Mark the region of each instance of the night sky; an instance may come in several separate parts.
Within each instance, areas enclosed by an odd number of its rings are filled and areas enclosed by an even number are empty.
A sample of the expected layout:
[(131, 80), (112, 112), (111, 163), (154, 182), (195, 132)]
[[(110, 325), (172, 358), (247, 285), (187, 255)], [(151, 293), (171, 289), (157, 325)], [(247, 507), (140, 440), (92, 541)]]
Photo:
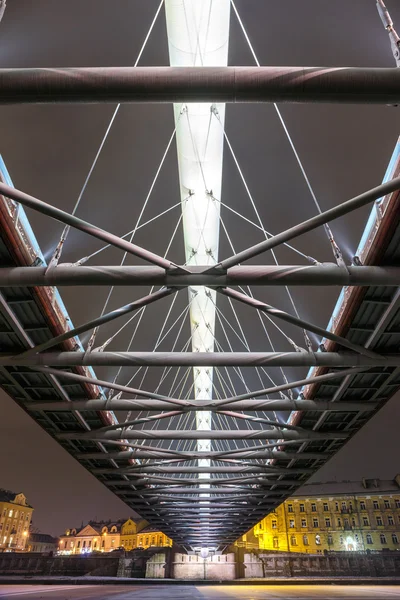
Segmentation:
[[(134, 63), (159, 0), (10, 0), (0, 27), (0, 67), (125, 66)], [(235, 0), (262, 65), (394, 66), (389, 41), (372, 0)], [(16, 187), (66, 210), (72, 210), (113, 111), (114, 105), (66, 106), (2, 106), (0, 113), (0, 150)], [(285, 105), (281, 109), (323, 211), (380, 183), (400, 132), (400, 109), (376, 106)], [(25, 493), (35, 509), (34, 524), (43, 532), (55, 534), (93, 518), (128, 517), (132, 511), (109, 492), (64, 451), (4, 393), (0, 392), (2, 415), (0, 426), (0, 486)], [(78, 215), (117, 234), (123, 234), (134, 226), (174, 125), (171, 106), (125, 105), (120, 111), (80, 205)], [(227, 131), (266, 228), (274, 233), (315, 214), (315, 207), (271, 105), (234, 105), (227, 109)], [(397, 458), (400, 447), (398, 432), (399, 394), (314, 477), (315, 481), (369, 477), (391, 478), (400, 470)], [(326, 327), (339, 290), (293, 288), (293, 295), (301, 316)], [(145, 215), (149, 219), (179, 201), (176, 149), (172, 146)], [(101, 313), (108, 289), (63, 288), (62, 294), (73, 322), (78, 324)], [(255, 219), (231, 157), (225, 151), (222, 201), (251, 219)], [(353, 256), (368, 214), (368, 208), (332, 223), (333, 233), (347, 260)], [(142, 228), (134, 242), (162, 255), (180, 214), (178, 210), (171, 212), (150, 229)], [(161, 13), (140, 65), (168, 65), (165, 22)], [(35, 232), (46, 258), (50, 257), (62, 231), (62, 225), (28, 211)], [(223, 209), (222, 216), (237, 251), (262, 239), (261, 233)], [(160, 309), (145, 318), (134, 349), (151, 350), (169, 304), (160, 305)], [(296, 248), (323, 261), (332, 261), (331, 251), (322, 230), (295, 241)], [(99, 242), (71, 231), (62, 260), (74, 262), (101, 247)], [(253, 65), (252, 59), (236, 22), (232, 16), (230, 65)], [(266, 349), (260, 332), (247, 319), (246, 309), (239, 309), (253, 351)], [(283, 290), (257, 290), (257, 297), (291, 311)], [(132, 300), (132, 291), (121, 287), (113, 294), (110, 309)], [(115, 250), (102, 253), (89, 264), (119, 264), (120, 253)], [(284, 248), (276, 253), (282, 264), (304, 264), (300, 258)], [(173, 261), (183, 261), (182, 235), (178, 235), (168, 255)], [(127, 328), (110, 349), (126, 349), (132, 331)], [(386, 3), (400, 31), (400, 5), (393, 0)], [(278, 350), (288, 349), (286, 343), (273, 328), (270, 334)], [(220, 258), (232, 254), (226, 237), (221, 234)], [(99, 334), (99, 344), (117, 329), (115, 324)], [(283, 329), (300, 344), (299, 334), (289, 326)], [(98, 370), (100, 376), (114, 377), (115, 369)], [(145, 389), (154, 389), (157, 381), (148, 376)], [(287, 369), (287, 376), (293, 380), (301, 371)], [(176, 315), (184, 305), (184, 299), (176, 303)], [(250, 389), (257, 389), (257, 381), (250, 377)], [(182, 345), (188, 334), (188, 328), (182, 332)], [(231, 318), (226, 304), (221, 309)], [(258, 262), (269, 262), (271, 258), (263, 257)]]

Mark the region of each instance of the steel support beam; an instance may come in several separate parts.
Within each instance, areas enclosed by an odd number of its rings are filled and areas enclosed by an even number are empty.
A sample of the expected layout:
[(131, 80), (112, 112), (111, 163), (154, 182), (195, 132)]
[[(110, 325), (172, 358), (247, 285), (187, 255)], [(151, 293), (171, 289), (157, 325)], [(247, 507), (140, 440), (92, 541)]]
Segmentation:
[(215, 287), (238, 286), (339, 286), (400, 286), (400, 267), (392, 266), (354, 266), (342, 267), (329, 262), (321, 265), (276, 265), (233, 266), (224, 271), (209, 272), (207, 266), (177, 268), (166, 272), (164, 268), (152, 266), (81, 266), (61, 264), (50, 269), (43, 267), (8, 267), (0, 268), (0, 287), (84, 286), (158, 286), (173, 287), (202, 286)]
[(82, 103), (173, 102), (177, 103), (198, 102), (297, 102), (316, 102), (395, 105), (400, 103), (400, 71), (394, 68), (312, 67), (97, 67), (93, 68), (70, 68), (0, 69), (0, 104), (49, 103), (61, 102)]
[[(374, 402), (346, 402), (334, 403), (327, 400), (312, 400), (298, 399), (294, 400), (289, 399), (265, 400), (246, 400), (224, 404), (224, 409), (228, 410), (271, 411), (337, 412), (370, 412), (376, 410), (378, 403)], [(140, 400), (120, 399), (100, 400), (84, 400), (72, 401), (68, 404), (58, 401), (48, 402), (31, 402), (27, 407), (28, 412), (43, 411), (53, 412), (88, 411), (110, 410), (114, 412), (124, 411), (158, 411), (171, 409), (171, 403), (154, 400), (148, 401)], [(183, 412), (216, 410), (215, 405), (208, 402), (199, 400), (198, 406), (182, 407)], [(192, 398), (187, 401), (193, 403)]]
[[(195, 366), (238, 367), (301, 367), (322, 366), (334, 368), (355, 367), (400, 367), (400, 355), (388, 355), (375, 358), (357, 354), (348, 354), (333, 352), (300, 352), (234, 352), (230, 353), (222, 352), (209, 353), (193, 352), (101, 352), (89, 353), (77, 351), (78, 352), (61, 352), (45, 353), (27, 357), (2, 353), (0, 355), (0, 366), (25, 366), (34, 368), (40, 366), (70, 367), (75, 366), (116, 366), (131, 367), (135, 366), (148, 367), (190, 367)], [(180, 400), (174, 400), (177, 404)], [(58, 375), (64, 376), (63, 372)]]
[[(128, 253), (151, 263), (165, 269), (169, 269), (175, 267), (171, 262), (155, 254), (117, 236), (92, 224), (40, 200), (21, 191), (7, 185), (0, 181), (0, 194), (13, 200), (40, 213), (50, 217), (87, 234)], [(0, 100), (1, 98), (1, 81), (0, 83)]]
[(194, 440), (198, 439), (227, 440), (263, 439), (304, 441), (305, 440), (313, 440), (346, 439), (349, 434), (340, 432), (316, 432), (305, 430), (300, 431), (296, 430), (265, 429), (253, 430), (244, 429), (242, 430), (213, 430), (209, 431), (195, 430), (162, 430), (158, 429), (148, 430), (140, 429), (136, 430), (128, 429), (123, 429), (123, 423), (120, 430), (100, 431), (98, 434), (95, 429), (88, 432), (68, 432), (56, 434), (57, 439), (64, 440), (71, 440), (86, 439), (99, 440), (105, 443), (109, 440), (114, 440), (145, 439), (158, 440), (162, 439), (169, 440)]
[[(292, 461), (293, 460), (326, 460), (331, 455), (323, 452), (303, 452), (299, 453), (270, 450), (261, 451), (248, 448), (241, 451), (230, 452), (226, 451), (223, 456), (228, 457), (232, 456), (236, 459), (259, 459), (282, 460)], [(165, 458), (165, 454), (158, 452), (156, 447), (154, 451), (133, 451), (129, 450), (115, 451), (110, 451), (106, 453), (98, 452), (92, 452), (78, 453), (75, 455), (78, 460), (128, 460), (138, 458), (143, 459)], [(208, 458), (216, 460), (220, 460), (220, 453), (216, 452), (204, 453), (204, 454), (192, 452), (178, 452), (182, 460), (190, 460), (195, 459)]]

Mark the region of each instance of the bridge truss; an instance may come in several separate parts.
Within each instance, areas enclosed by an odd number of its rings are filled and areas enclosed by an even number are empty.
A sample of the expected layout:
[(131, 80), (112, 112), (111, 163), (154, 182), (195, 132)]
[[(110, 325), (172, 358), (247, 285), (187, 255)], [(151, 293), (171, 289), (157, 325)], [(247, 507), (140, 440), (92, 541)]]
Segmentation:
[[(400, 357), (398, 350), (400, 310), (400, 144), (396, 148), (382, 185), (322, 212), (277, 104), (273, 105), (310, 191), (317, 214), (274, 235), (267, 230), (224, 126), (225, 101), (269, 102), (286, 101), (393, 103), (400, 102), (400, 73), (397, 69), (227, 68), (230, 7), (254, 53), (234, 2), (227, 0), (165, 0), (165, 5), (171, 67), (147, 68), (28, 70), (0, 70), (0, 102), (174, 102), (175, 127), (134, 228), (121, 238), (75, 215), (120, 106), (116, 108), (72, 215), (13, 187), (3, 163), (1, 167), (0, 245), (1, 386), (74, 457), (126, 503), (185, 548), (223, 548), (230, 544), (290, 495), (363, 426), (400, 386)], [(181, 195), (172, 207), (165, 204), (149, 224), (176, 207), (180, 214), (164, 256), (154, 251), (151, 234), (145, 248), (132, 240), (144, 223), (145, 210), (166, 156), (176, 140)], [(74, 328), (58, 290), (66, 286), (110, 287), (102, 314)], [(302, 317), (291, 290), (315, 287), (342, 288), (329, 325), (325, 328)], [(369, 204), (373, 208), (353, 263), (347, 264), (331, 230), (331, 222)], [(62, 222), (64, 231), (48, 265), (29, 225), (23, 206)], [(223, 148), (233, 159), (253, 213), (251, 218), (237, 212), (223, 196)], [(99, 250), (72, 263), (60, 263), (71, 228), (86, 233), (104, 244)], [(322, 226), (334, 261), (324, 264), (296, 247), (297, 238)], [(225, 219), (231, 213), (255, 226), (260, 241), (237, 252), (241, 240), (231, 239)], [(141, 333), (151, 311), (166, 312), (154, 345)], [(108, 247), (122, 251), (122, 260), (116, 265), (89, 263)], [(138, 297), (117, 308), (109, 308), (111, 295), (123, 286)], [(181, 234), (184, 250), (178, 261), (169, 258), (172, 241)], [(280, 264), (276, 252), (280, 248), (297, 255), (297, 264)], [(289, 310), (278, 308), (267, 301), (270, 290), (280, 294)], [(129, 330), (129, 348), (121, 350), (118, 337), (122, 330)], [(102, 377), (92, 369), (117, 369), (112, 377)], [(221, 235), (231, 252), (220, 259)], [(277, 351), (271, 329), (278, 334), (281, 345)], [(165, 6), (161, 1), (154, 19)]]

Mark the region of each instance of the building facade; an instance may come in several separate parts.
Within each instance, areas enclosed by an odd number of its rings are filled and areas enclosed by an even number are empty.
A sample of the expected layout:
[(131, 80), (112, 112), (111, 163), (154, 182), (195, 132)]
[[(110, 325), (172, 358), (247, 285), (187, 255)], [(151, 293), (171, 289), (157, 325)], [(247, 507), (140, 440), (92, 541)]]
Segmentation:
[(375, 479), (364, 479), (359, 482), (334, 482), (306, 484), (297, 495), (287, 500), (261, 521), (245, 536), (238, 540), (237, 545), (254, 547), (254, 538), (258, 540), (258, 549), (278, 551), (309, 553), (321, 553), (331, 551), (400, 550), (400, 476), (396, 476), (394, 480), (386, 481)]
[(153, 546), (162, 546), (167, 547), (172, 546), (172, 541), (161, 532), (147, 527), (148, 523), (145, 521), (136, 522), (132, 519), (115, 522), (90, 522), (85, 526), (78, 529), (68, 529), (59, 539), (58, 550), (59, 554), (85, 554), (95, 552), (110, 552), (122, 548), (128, 551), (139, 547), (144, 549)]
[(29, 552), (45, 554), (55, 554), (58, 549), (58, 539), (51, 536), (51, 535), (39, 533), (30, 533), (28, 539), (26, 549)]
[(14, 551), (21, 552), (25, 551), (33, 512), (33, 507), (28, 504), (24, 493), (16, 493), (8, 490), (0, 489), (0, 552), (7, 552)]

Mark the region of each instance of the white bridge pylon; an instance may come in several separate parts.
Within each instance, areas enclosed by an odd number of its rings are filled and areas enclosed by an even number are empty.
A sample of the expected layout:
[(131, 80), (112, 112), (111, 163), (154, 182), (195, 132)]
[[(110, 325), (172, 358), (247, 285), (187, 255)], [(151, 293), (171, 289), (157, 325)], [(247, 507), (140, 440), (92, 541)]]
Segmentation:
[[(220, 205), (222, 181), (225, 104), (191, 103), (184, 105), (174, 104), (178, 162), (186, 265), (215, 265), (218, 261), (220, 222)], [(228, 56), (230, 12), (230, 0), (166, 0), (165, 4), (170, 64), (177, 67), (190, 66), (228, 66)], [(189, 288), (190, 320), (193, 352), (214, 352), (216, 293), (202, 286)], [(213, 391), (213, 367), (200, 367), (193, 370), (194, 384), (194, 398), (198, 400), (211, 400)], [(196, 430), (212, 430), (212, 412), (196, 412)], [(197, 440), (197, 451), (211, 451), (211, 440)], [(202, 467), (210, 466), (210, 459), (199, 459), (198, 464)], [(209, 473), (200, 473), (199, 478), (209, 479)], [(204, 484), (200, 487), (209, 488), (209, 484)], [(218, 120), (213, 114), (218, 114)]]

